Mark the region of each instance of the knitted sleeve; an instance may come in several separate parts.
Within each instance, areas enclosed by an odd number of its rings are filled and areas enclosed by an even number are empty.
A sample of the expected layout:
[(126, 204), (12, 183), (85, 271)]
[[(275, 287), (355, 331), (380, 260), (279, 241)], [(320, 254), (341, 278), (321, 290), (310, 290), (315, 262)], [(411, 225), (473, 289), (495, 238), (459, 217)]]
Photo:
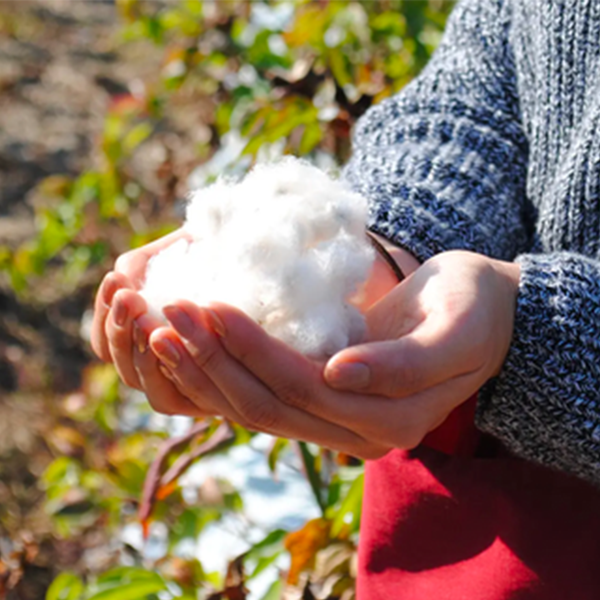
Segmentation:
[(421, 261), (439, 252), (452, 249), (466, 249), (509, 261), (526, 248), (530, 234), (525, 189), (527, 161), (527, 144), (520, 120), (513, 60), (510, 50), (508, 9), (501, 0), (462, 0), (454, 10), (448, 21), (444, 38), (425, 70), (399, 94), (371, 108), (356, 125), (353, 142), (353, 156), (344, 171), (345, 180), (370, 200), (370, 228), (409, 251)]
[(522, 270), (512, 345), (499, 377), (487, 383), (480, 395), (477, 417), (478, 427), (495, 435), (520, 456), (571, 472), (600, 483), (600, 262), (569, 253), (530, 254), (535, 217), (526, 195), (528, 149), (520, 118), (514, 65), (511, 52), (509, 3), (502, 0), (460, 0), (449, 20), (444, 40), (423, 73), (396, 96), (372, 108), (358, 123), (353, 143), (354, 153), (343, 174), (350, 184), (370, 200), (370, 228), (424, 260), (449, 249), (465, 249), (503, 260), (519, 260)]

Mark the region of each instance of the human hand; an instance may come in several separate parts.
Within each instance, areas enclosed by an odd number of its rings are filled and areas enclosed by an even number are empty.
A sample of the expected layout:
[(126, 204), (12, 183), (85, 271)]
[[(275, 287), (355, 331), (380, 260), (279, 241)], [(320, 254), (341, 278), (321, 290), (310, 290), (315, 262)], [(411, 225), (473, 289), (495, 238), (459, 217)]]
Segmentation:
[(145, 390), (153, 407), (158, 411), (170, 414), (183, 414), (193, 416), (204, 416), (200, 410), (177, 392), (171, 382), (164, 377), (155, 358), (139, 350), (144, 347), (143, 340), (152, 330), (161, 325), (159, 321), (148, 315), (145, 300), (137, 293), (143, 281), (148, 261), (157, 253), (188, 234), (180, 229), (151, 243), (123, 254), (117, 259), (114, 269), (105, 276), (96, 295), (91, 334), (91, 345), (96, 354), (107, 362), (113, 362), (122, 380), (131, 387)]
[[(323, 380), (323, 364), (306, 358), (273, 338), (236, 309), (223, 305), (202, 308), (180, 301), (165, 311), (174, 329), (158, 329), (151, 335), (150, 345), (162, 361), (159, 340), (168, 335), (179, 359), (170, 365), (170, 376), (182, 394), (191, 398), (197, 393), (203, 398), (210, 397), (226, 406), (231, 418), (250, 429), (312, 442), (364, 458), (377, 458), (393, 448), (412, 448), (419, 444), (428, 432), (436, 428), (456, 406), (465, 400), (499, 369), (510, 340), (517, 280), (513, 267), (472, 254), (453, 252), (431, 260), (372, 307), (367, 315), (375, 341), (345, 350), (329, 361), (328, 369), (346, 355), (388, 358), (375, 363), (383, 377), (394, 372), (394, 344), (431, 367), (433, 376), (438, 376), (437, 368), (452, 366), (452, 358), (457, 358), (456, 373), (450, 368), (451, 375), (423, 386), (415, 379), (380, 386), (379, 394), (334, 389)], [(471, 341), (475, 343), (474, 349), (468, 349)]]
[(473, 253), (453, 251), (438, 255), (425, 263), (403, 284), (395, 288), (370, 309), (367, 318), (372, 342), (343, 350), (329, 360), (324, 371), (325, 380), (335, 389), (380, 395), (396, 399), (416, 401), (429, 412), (422, 435), (440, 424), (455, 407), (477, 391), (490, 378), (498, 374), (506, 357), (512, 336), (515, 306), (520, 274), (519, 265), (494, 260)]
[(112, 271), (106, 274), (96, 294), (91, 332), (91, 345), (98, 357), (107, 362), (113, 362), (107, 329), (109, 328), (109, 316), (116, 317), (118, 322), (117, 326), (130, 333), (128, 342), (131, 342), (131, 337), (129, 312), (136, 313), (140, 303), (130, 305), (128, 294), (120, 294), (120, 290), (139, 290), (143, 281), (148, 261), (152, 256), (186, 235), (181, 229), (172, 233), (144, 246), (131, 250), (119, 256)]
[[(510, 343), (519, 273), (517, 266), (465, 252), (448, 252), (429, 261), (372, 307), (368, 314), (373, 341), (341, 352), (330, 360), (323, 373), (322, 364), (308, 359), (270, 337), (243, 314), (230, 307), (218, 304), (210, 310), (179, 302), (166, 313), (179, 336), (158, 329), (152, 336), (151, 345), (160, 359), (160, 349), (155, 346), (163, 335), (170, 335), (180, 357), (169, 372), (175, 384), (184, 395), (192, 397), (200, 379), (210, 384), (213, 393), (232, 411), (232, 418), (251, 429), (313, 442), (365, 458), (377, 458), (392, 448), (412, 448), (419, 444), (428, 432), (439, 426), (453, 409), (479, 389), (484, 382), (500, 370)], [(370, 371), (371, 377), (360, 386), (358, 381), (348, 386), (352, 391), (346, 391), (340, 381), (341, 365), (361, 361)]]
[[(188, 398), (174, 389), (173, 384), (165, 379), (166, 366), (157, 360), (153, 353), (146, 352), (149, 338), (162, 324), (146, 313), (147, 308), (144, 300), (137, 292), (143, 280), (148, 260), (156, 253), (182, 237), (184, 233), (180, 230), (150, 244), (122, 255), (117, 261), (114, 270), (107, 274), (98, 291), (92, 330), (92, 345), (97, 354), (105, 360), (113, 362), (121, 378), (127, 385), (144, 391), (154, 409), (167, 414), (224, 415), (235, 420), (240, 418), (204, 377), (197, 376), (195, 388), (186, 392), (195, 399), (192, 406)], [(361, 294), (361, 308), (365, 309), (397, 283), (388, 266), (378, 257), (374, 264), (372, 273)], [(166, 364), (173, 357), (177, 339), (173, 332), (163, 328), (154, 341), (154, 348), (161, 347), (163, 360)], [(396, 258), (406, 270), (412, 259), (405, 251), (389, 246), (390, 251), (397, 254)], [(388, 245), (387, 241), (381, 238), (379, 242)]]
[[(353, 414), (360, 408), (361, 413), (369, 414), (369, 397), (333, 390), (326, 385), (322, 377), (323, 363), (310, 359), (266, 333), (258, 324), (234, 307), (217, 303), (204, 308), (187, 301), (178, 301), (163, 310), (173, 328), (162, 327), (151, 332), (149, 345), (158, 360), (168, 365), (169, 376), (180, 393), (203, 406), (212, 405), (223, 415), (250, 430), (314, 443), (364, 458), (379, 458), (391, 448), (375, 438), (353, 430), (354, 423), (365, 423), (364, 415)], [(165, 339), (169, 342), (171, 350), (164, 355)]]

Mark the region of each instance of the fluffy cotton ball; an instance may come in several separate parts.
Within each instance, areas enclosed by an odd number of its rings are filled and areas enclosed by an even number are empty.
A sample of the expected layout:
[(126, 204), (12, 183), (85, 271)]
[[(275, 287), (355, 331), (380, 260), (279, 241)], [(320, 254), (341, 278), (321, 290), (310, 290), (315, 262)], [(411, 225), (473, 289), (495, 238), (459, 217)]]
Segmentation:
[(271, 334), (306, 354), (316, 356), (330, 355), (347, 346), (360, 340), (364, 333), (364, 318), (348, 301), (368, 275), (375, 255), (364, 233), (367, 217), (367, 203), (362, 197), (318, 169), (300, 160), (289, 157), (278, 162), (255, 167), (239, 184), (223, 180), (193, 193), (187, 208), (185, 229), (193, 241), (180, 240), (157, 255), (149, 263), (143, 293), (152, 310), (159, 312), (162, 307), (178, 299), (187, 299), (201, 305), (219, 301), (236, 306), (258, 322)]

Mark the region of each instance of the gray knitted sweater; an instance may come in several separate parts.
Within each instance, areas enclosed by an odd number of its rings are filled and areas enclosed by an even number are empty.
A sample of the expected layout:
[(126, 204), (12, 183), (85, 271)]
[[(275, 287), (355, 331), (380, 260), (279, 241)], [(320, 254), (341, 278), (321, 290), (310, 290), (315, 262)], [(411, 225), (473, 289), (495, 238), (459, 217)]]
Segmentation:
[(600, 482), (600, 0), (461, 0), (449, 20), (444, 40), (424, 72), (398, 95), (372, 108), (359, 122), (355, 132), (353, 156), (344, 174), (354, 187), (370, 199), (373, 229), (423, 260), (447, 249), (466, 249), (507, 261), (517, 260), (522, 268), (513, 340), (501, 374), (485, 386), (479, 397), (477, 420), (479, 427), (499, 438), (517, 455)]

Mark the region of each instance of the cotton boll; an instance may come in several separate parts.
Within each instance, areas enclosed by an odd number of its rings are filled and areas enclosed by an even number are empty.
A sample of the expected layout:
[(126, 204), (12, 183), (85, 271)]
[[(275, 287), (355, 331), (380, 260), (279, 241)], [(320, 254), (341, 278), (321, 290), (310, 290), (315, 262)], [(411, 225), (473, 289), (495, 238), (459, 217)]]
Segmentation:
[(364, 317), (348, 301), (368, 276), (375, 255), (364, 233), (367, 219), (367, 203), (363, 198), (323, 172), (303, 161), (289, 157), (275, 163), (257, 166), (241, 182), (221, 181), (191, 194), (184, 227), (192, 241), (177, 242), (150, 260), (142, 293), (154, 312), (176, 299), (187, 299), (200, 305), (218, 301), (236, 306), (258, 322), (271, 334), (306, 354), (315, 356), (331, 355), (351, 343), (359, 343), (365, 331)]

